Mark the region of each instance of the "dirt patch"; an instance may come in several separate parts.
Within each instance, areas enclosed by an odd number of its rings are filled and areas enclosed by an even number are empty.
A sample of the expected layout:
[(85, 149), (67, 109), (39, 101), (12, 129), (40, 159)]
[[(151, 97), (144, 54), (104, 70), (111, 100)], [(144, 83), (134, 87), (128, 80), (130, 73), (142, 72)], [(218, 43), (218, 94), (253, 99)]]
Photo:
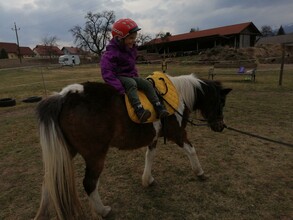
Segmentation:
[[(272, 45), (261, 45), (257, 47), (241, 48), (237, 49), (225, 47), (218, 47), (212, 48), (202, 52), (198, 56), (197, 60), (205, 60), (218, 62), (223, 61), (232, 61), (241, 62), (241, 61), (261, 63), (280, 63), (282, 55), (282, 49), (281, 45), (276, 45), (270, 44)], [(292, 63), (293, 59), (292, 60), (293, 55), (292, 50), (286, 49), (285, 60), (286, 63)]]

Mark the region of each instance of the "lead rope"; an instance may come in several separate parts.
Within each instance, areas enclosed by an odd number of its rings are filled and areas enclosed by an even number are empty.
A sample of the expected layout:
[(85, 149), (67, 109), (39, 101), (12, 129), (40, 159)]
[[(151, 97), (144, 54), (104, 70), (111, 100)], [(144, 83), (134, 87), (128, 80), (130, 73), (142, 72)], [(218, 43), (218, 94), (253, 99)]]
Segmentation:
[(267, 141), (283, 145), (291, 147), (293, 147), (293, 144), (291, 144), (275, 140), (261, 136), (257, 135), (247, 132), (236, 129), (231, 127), (225, 126), (226, 129), (236, 132), (247, 135), (253, 137)]
[[(163, 81), (166, 87), (166, 92), (163, 94), (159, 92), (155, 86), (155, 81), (154, 83), (153, 79), (149, 78), (150, 81), (152, 82), (157, 93), (160, 97), (163, 100), (179, 115), (189, 123), (194, 126), (205, 126), (209, 125), (207, 123), (203, 124), (204, 123), (200, 124), (195, 123), (187, 118), (186, 118), (166, 100), (163, 96), (164, 95), (167, 93), (168, 89), (168, 87), (164, 79), (162, 78), (158, 78)], [(257, 138), (263, 140), (275, 143), (286, 146), (291, 147), (293, 147), (293, 144), (283, 142), (275, 140), (269, 138), (243, 131), (230, 127), (229, 127), (225, 125), (225, 128), (231, 131), (237, 132), (245, 135)], [(166, 144), (166, 128), (165, 123), (166, 125), (166, 120), (164, 117), (163, 122), (164, 122), (163, 125), (164, 144)], [(203, 121), (207, 121), (203, 119), (198, 119), (196, 120)]]

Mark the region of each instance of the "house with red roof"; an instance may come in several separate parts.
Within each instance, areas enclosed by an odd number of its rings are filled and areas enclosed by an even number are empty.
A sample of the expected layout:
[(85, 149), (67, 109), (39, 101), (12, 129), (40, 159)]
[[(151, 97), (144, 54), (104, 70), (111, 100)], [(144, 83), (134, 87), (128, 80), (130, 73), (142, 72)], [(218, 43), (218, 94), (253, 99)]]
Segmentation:
[(35, 54), (34, 53), (29, 47), (19, 47), (18, 49), (18, 45), (15, 43), (0, 42), (0, 53), (1, 51), (7, 54), (9, 60), (10, 59), (18, 59), (20, 54), (22, 58), (29, 58), (34, 57)]
[(84, 55), (85, 53), (85, 51), (80, 48), (76, 47), (64, 47), (60, 50), (66, 55)]
[(174, 52), (194, 51), (198, 51), (219, 46), (227, 46), (233, 48), (239, 48), (252, 47), (255, 45), (257, 37), (262, 35), (257, 28), (252, 22), (247, 22), (245, 23), (237, 24), (226, 26), (209, 29), (205, 30), (195, 31), (187, 33), (175, 35), (171, 35), (163, 38), (157, 38), (152, 40), (144, 45), (139, 47), (139, 49), (144, 50), (146, 49), (149, 52), (157, 52), (162, 53), (165, 51), (169, 53)]
[(36, 55), (36, 57), (43, 58), (60, 58), (58, 57), (65, 54), (56, 46), (37, 45), (33, 50)]

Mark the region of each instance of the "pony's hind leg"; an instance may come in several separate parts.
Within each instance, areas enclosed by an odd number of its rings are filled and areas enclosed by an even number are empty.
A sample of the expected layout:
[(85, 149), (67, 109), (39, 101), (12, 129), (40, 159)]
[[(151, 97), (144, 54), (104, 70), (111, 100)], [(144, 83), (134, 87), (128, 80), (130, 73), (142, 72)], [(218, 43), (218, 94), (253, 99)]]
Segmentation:
[(96, 182), (96, 186), (94, 191), (89, 195), (89, 199), (91, 207), (94, 209), (97, 214), (103, 216), (101, 217), (106, 217), (110, 212), (111, 211), (111, 207), (109, 206), (104, 206), (99, 194), (98, 190), (99, 180)]
[(189, 158), (192, 169), (196, 174), (199, 179), (202, 180), (206, 180), (207, 178), (207, 176), (205, 175), (200, 163), (197, 155), (196, 152), (195, 148), (193, 147), (189, 141), (184, 143), (182, 148), (188, 157)]
[(145, 187), (152, 185), (154, 182), (154, 177), (153, 179), (151, 172), (152, 166), (154, 159), (156, 150), (156, 146), (157, 142), (156, 140), (152, 145), (148, 146), (145, 157), (145, 164), (144, 171), (142, 177), (142, 185)]
[(43, 182), (42, 186), (42, 190), (40, 206), (36, 215), (34, 219), (35, 220), (43, 220), (50, 219), (49, 212), (49, 196), (48, 191), (45, 185), (45, 182)]
[(104, 206), (104, 205), (100, 197), (98, 190), (99, 181), (99, 177), (103, 169), (105, 156), (104, 154), (101, 158), (101, 155), (94, 157), (92, 154), (92, 158), (90, 163), (89, 164), (87, 160), (86, 166), (86, 170), (85, 177), (83, 181), (84, 188), (86, 192), (89, 197), (89, 201), (91, 206), (97, 214), (103, 217), (105, 217), (109, 214), (111, 210), (111, 206)]

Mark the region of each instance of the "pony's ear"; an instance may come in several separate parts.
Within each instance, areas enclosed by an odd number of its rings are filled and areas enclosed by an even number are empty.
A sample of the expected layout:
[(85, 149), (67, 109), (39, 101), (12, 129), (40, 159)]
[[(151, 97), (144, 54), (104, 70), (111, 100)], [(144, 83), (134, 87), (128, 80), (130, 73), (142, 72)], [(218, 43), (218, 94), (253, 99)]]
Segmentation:
[(233, 90), (230, 88), (224, 88), (226, 89), (222, 89), (221, 93), (224, 95), (226, 95)]

